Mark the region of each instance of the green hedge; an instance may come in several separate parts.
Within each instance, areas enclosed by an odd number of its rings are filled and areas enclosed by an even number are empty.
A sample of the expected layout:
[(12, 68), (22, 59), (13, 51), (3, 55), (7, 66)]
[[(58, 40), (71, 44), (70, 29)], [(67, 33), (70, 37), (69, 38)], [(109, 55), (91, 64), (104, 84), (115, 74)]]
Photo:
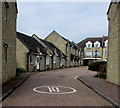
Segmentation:
[(24, 68), (17, 68), (16, 71), (16, 76), (18, 76), (22, 73), (26, 72)]
[(89, 65), (88, 69), (94, 71), (99, 71), (99, 66), (102, 65), (107, 64), (107, 62), (105, 61), (100, 61), (98, 62), (94, 62)]

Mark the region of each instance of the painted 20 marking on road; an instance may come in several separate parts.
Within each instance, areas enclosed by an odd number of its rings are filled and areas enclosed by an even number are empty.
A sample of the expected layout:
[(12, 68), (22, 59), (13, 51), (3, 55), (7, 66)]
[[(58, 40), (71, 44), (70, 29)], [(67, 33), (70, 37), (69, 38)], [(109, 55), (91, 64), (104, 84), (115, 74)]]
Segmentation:
[[(69, 94), (74, 93), (77, 91), (75, 89), (71, 87), (59, 86), (49, 85), (51, 86), (39, 86), (34, 88), (33, 91), (37, 92), (38, 93), (52, 94)], [(65, 91), (62, 90), (65, 89)], [(47, 90), (46, 91), (46, 89), (47, 89)]]

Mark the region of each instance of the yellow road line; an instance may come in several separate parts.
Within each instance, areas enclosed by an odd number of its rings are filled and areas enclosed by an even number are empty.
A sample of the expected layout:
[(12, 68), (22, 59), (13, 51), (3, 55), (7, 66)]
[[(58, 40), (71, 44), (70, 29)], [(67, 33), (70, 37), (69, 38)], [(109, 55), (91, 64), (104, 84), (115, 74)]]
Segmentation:
[(75, 80), (76, 79), (80, 76), (75, 76)]

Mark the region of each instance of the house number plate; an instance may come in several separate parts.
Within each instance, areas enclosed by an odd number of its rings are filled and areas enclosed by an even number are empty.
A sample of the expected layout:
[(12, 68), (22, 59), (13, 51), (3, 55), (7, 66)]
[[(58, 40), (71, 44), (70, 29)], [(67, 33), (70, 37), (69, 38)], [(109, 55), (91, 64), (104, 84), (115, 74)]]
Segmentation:
[(75, 93), (76, 91), (74, 88), (62, 86), (55, 86), (51, 85), (49, 86), (39, 86), (34, 88), (33, 91), (37, 92), (38, 93), (52, 94), (66, 94)]

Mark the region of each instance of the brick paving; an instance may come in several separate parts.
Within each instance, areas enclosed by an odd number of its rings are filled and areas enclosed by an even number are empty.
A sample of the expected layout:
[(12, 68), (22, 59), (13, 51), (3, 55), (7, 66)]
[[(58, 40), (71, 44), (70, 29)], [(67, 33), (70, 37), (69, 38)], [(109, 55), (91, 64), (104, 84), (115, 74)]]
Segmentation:
[[(79, 76), (85, 76), (89, 74), (89, 75), (93, 75), (95, 73), (88, 73), (86, 67), (76, 67), (72, 68), (67, 68), (54, 70), (39, 72), (35, 72), (37, 73), (33, 74), (20, 86), (10, 95), (2, 102), (3, 107), (4, 106), (101, 106), (109, 106), (113, 107), (113, 105), (105, 99), (90, 89), (85, 85), (81, 82), (76, 79), (78, 75)], [(71, 87), (75, 89), (76, 91), (75, 93), (69, 94), (52, 94), (38, 93), (32, 90), (36, 87), (41, 86), (46, 86), (44, 85), (49, 85), (62, 86)]]
[[(84, 75), (82, 75), (77, 79), (81, 79), (79, 80), (81, 81), (92, 89), (93, 89), (102, 95), (109, 100), (114, 104), (117, 106), (120, 105), (120, 98), (119, 94), (120, 86), (117, 85), (109, 82), (104, 79), (102, 79), (94, 77), (94, 74), (98, 73), (96, 72), (91, 71), (87, 70), (89, 71)], [(88, 75), (87, 74), (87, 73), (92, 73)]]

